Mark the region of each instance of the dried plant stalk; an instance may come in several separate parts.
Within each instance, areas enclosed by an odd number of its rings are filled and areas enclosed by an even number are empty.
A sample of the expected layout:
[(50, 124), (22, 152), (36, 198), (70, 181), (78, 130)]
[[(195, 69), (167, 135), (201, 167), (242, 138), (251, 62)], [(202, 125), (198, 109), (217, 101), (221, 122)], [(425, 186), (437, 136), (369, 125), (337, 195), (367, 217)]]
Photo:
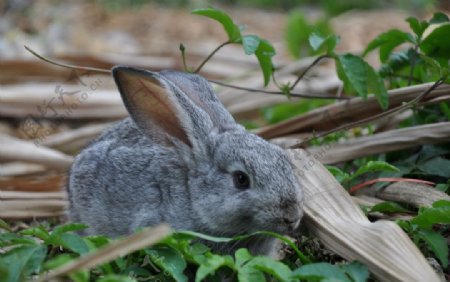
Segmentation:
[[(372, 96), (365, 100), (359, 97), (353, 99), (349, 101), (345, 101), (334, 104), (311, 111), (306, 114), (286, 120), (277, 124), (260, 129), (256, 131), (262, 137), (268, 139), (282, 136), (288, 134), (292, 134), (307, 131), (324, 131), (378, 114), (382, 111), (375, 97)], [(419, 96), (433, 85), (433, 82), (424, 84), (397, 89), (389, 91), (389, 107), (392, 108), (396, 107)], [(444, 96), (450, 95), (450, 85), (445, 84), (441, 86), (428, 95), (424, 101), (425, 102), (429, 100)]]
[(450, 201), (450, 196), (427, 185), (422, 184), (418, 183), (404, 182), (397, 182), (390, 185), (376, 193), (377, 197), (386, 200), (390, 201), (394, 201), (406, 203), (418, 207), (422, 206), (431, 207), (434, 202), (440, 200), (445, 200)]
[(0, 135), (0, 161), (21, 161), (44, 165), (58, 170), (64, 170), (68, 168), (73, 161), (73, 157), (67, 155), (55, 150), (49, 148), (38, 146), (31, 142), (4, 135)]
[(47, 170), (46, 169), (45, 167), (41, 165), (33, 164), (18, 162), (11, 162), (7, 163), (4, 163), (0, 164), (0, 188), (3, 188), (1, 184), (1, 177), (5, 177), (16, 176), (33, 174), (38, 173), (43, 173)]
[(97, 124), (84, 126), (73, 130), (70, 130), (54, 134), (47, 137), (42, 141), (41, 145), (48, 147), (57, 149), (64, 152), (68, 152), (85, 147), (90, 141), (99, 135), (108, 127), (112, 125), (112, 123), (103, 123)]
[(348, 260), (358, 260), (365, 264), (376, 277), (383, 281), (440, 281), (437, 275), (429, 265), (421, 253), (399, 226), (392, 222), (386, 221), (379, 221), (372, 223), (368, 220), (359, 207), (355, 204), (350, 196), (324, 166), (301, 150), (287, 150), (296, 168), (296, 172), (299, 182), (303, 184), (305, 195), (305, 221), (310, 231), (318, 237), (327, 247)]
[[(4, 190), (21, 191), (39, 192), (44, 191), (44, 192), (55, 191), (60, 191), (61, 187), (63, 186), (66, 179), (66, 174), (59, 174), (57, 175), (53, 175), (35, 176), (37, 175), (30, 176), (16, 177), (0, 178), (0, 189)], [(0, 191), (1, 196), (3, 192)]]
[(342, 143), (309, 148), (309, 150), (313, 155), (322, 151), (320, 161), (325, 164), (332, 164), (355, 159), (371, 155), (399, 150), (425, 144), (436, 144), (450, 141), (450, 122), (437, 123), (394, 130), (368, 136), (348, 140)]
[(106, 80), (111, 78), (100, 78), (91, 83), (84, 83), (87, 85), (59, 84), (57, 85), (49, 83), (45, 84), (21, 85), (3, 86), (0, 90), (0, 110), (2, 116), (23, 118), (29, 116), (51, 119), (84, 119), (89, 118), (108, 119), (125, 118), (128, 114), (117, 90), (109, 90), (101, 89), (101, 85), (106, 84)]
[(102, 264), (106, 263), (119, 257), (150, 246), (156, 243), (165, 237), (170, 234), (170, 228), (165, 225), (160, 225), (153, 228), (144, 230), (122, 239), (120, 239), (94, 252), (81, 257), (66, 264), (50, 272), (41, 275), (36, 281), (46, 281), (57, 278), (72, 272), (83, 269), (89, 269)]
[(60, 216), (64, 215), (64, 212), (67, 205), (67, 201), (65, 200), (30, 199), (20, 200), (6, 200), (0, 199), (0, 218), (17, 219), (34, 218), (51, 217)]
[(0, 200), (26, 200), (31, 199), (29, 200), (38, 199), (48, 199), (65, 200), (67, 197), (66, 193), (62, 191), (54, 192), (28, 192), (8, 191), (4, 191), (0, 190)]

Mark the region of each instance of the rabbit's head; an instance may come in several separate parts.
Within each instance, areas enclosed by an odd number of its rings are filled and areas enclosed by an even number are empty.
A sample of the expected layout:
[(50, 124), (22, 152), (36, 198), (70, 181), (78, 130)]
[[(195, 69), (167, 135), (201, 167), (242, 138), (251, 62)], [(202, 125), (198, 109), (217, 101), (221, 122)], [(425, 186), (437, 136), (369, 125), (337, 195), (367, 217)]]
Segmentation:
[[(143, 134), (148, 137), (149, 141), (173, 148), (185, 165), (186, 177), (180, 184), (188, 190), (189, 199), (183, 199), (189, 205), (196, 231), (204, 232), (214, 235), (230, 236), (262, 230), (268, 230), (283, 233), (289, 233), (298, 227), (302, 215), (303, 197), (302, 190), (293, 172), (292, 164), (283, 150), (253, 134), (246, 132), (244, 128), (237, 124), (215, 95), (208, 82), (198, 75), (169, 71), (157, 73), (119, 66), (113, 69), (113, 74), (125, 104), (131, 116)], [(170, 171), (166, 177), (171, 177)]]

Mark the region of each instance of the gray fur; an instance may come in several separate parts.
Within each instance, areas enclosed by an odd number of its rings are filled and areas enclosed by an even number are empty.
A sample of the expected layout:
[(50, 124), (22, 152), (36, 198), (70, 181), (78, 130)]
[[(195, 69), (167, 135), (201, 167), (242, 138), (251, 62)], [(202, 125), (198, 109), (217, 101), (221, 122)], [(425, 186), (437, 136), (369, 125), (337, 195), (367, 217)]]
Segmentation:
[[(265, 230), (287, 234), (297, 228), (302, 215), (303, 193), (293, 173), (292, 165), (282, 149), (246, 131), (236, 123), (217, 98), (206, 80), (197, 75), (168, 71), (155, 73), (123, 67), (115, 67), (113, 73), (131, 117), (121, 121), (105, 132), (78, 155), (71, 169), (68, 187), (70, 204), (69, 215), (71, 220), (88, 224), (87, 234), (103, 234), (114, 236), (129, 234), (139, 227), (155, 225), (162, 222), (169, 223), (175, 230), (191, 230), (215, 236), (231, 236)], [(183, 129), (189, 139), (188, 143), (178, 140), (156, 124), (143, 124), (147, 121), (138, 112), (139, 105), (130, 105), (127, 97), (131, 94), (116, 76), (122, 72), (129, 72), (143, 79), (150, 78), (159, 82), (174, 103)], [(218, 244), (211, 247), (229, 254), (239, 247), (246, 247), (255, 254), (271, 254), (277, 241), (271, 238), (261, 237), (230, 244)], [(251, 188), (244, 190), (234, 187), (232, 173), (235, 169), (246, 172), (251, 177)], [(285, 223), (286, 218), (294, 223)], [(165, 136), (165, 141), (161, 142), (161, 136)]]

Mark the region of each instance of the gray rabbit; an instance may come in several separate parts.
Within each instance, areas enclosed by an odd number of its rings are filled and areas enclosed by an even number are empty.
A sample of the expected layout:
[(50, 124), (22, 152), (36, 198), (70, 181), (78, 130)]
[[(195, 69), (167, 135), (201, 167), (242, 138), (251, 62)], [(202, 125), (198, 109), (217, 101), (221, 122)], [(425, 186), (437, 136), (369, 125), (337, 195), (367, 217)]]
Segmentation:
[[(70, 204), (69, 215), (71, 221), (84, 223), (90, 226), (85, 233), (115, 236), (130, 234), (138, 228), (165, 222), (177, 230), (190, 230), (216, 236), (230, 237), (265, 230), (288, 234), (297, 228), (302, 217), (303, 196), (302, 189), (293, 173), (293, 167), (283, 150), (253, 134), (246, 132), (244, 128), (237, 124), (218, 99), (207, 81), (198, 75), (172, 71), (154, 72), (121, 66), (112, 68), (113, 76), (131, 118), (127, 118), (110, 128), (78, 155), (71, 169), (68, 186)], [(262, 236), (235, 243), (211, 245), (217, 252), (230, 253), (240, 247), (246, 247), (254, 254), (273, 254), (277, 240)]]

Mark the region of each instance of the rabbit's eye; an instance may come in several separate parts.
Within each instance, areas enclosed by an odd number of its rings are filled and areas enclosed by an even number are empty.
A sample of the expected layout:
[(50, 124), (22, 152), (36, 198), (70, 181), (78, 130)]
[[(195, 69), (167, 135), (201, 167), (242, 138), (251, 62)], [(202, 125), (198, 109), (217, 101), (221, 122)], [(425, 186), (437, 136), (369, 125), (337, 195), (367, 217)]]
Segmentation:
[(233, 172), (233, 177), (234, 185), (238, 188), (242, 189), (246, 189), (250, 187), (250, 181), (249, 176), (245, 173), (241, 171), (237, 171)]

